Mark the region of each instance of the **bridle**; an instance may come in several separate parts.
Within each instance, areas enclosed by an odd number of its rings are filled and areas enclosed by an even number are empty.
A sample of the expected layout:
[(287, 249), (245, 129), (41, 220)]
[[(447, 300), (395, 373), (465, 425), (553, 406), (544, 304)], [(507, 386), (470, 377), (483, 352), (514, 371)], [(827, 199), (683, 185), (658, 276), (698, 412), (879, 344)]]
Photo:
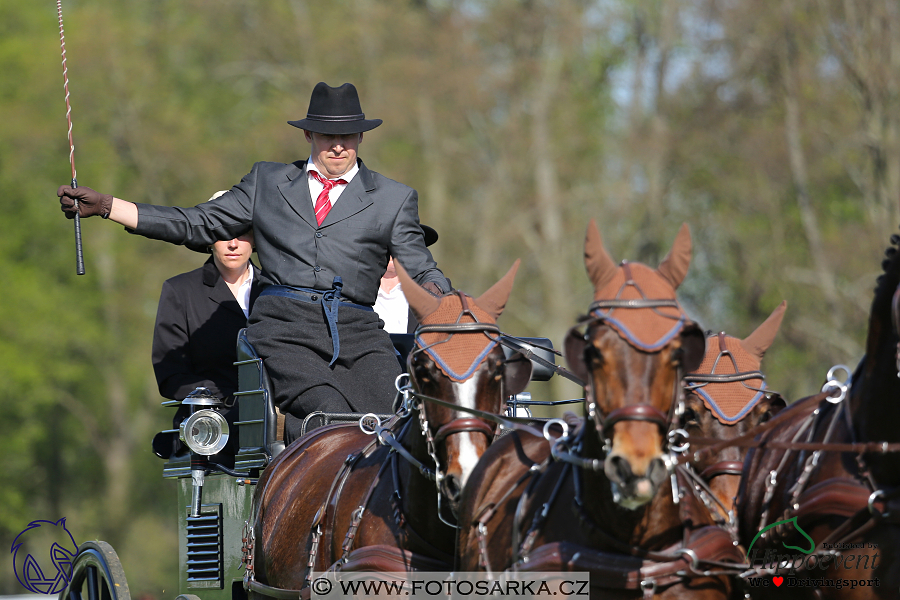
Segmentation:
[[(389, 446), (412, 465), (424, 476), (434, 481), (437, 490), (438, 516), (448, 526), (458, 528), (457, 524), (446, 519), (442, 507), (443, 492), (441, 484), (446, 477), (446, 466), (442, 468), (436, 446), (452, 435), (462, 433), (482, 433), (489, 441), (495, 436), (496, 422), (490, 422), (477, 416), (469, 416), (456, 418), (440, 426), (434, 431), (428, 417), (428, 404), (438, 404), (453, 410), (459, 408), (470, 414), (477, 412), (415, 392), (410, 381), (401, 386), (401, 378), (414, 378), (412, 366), (415, 357), (424, 352), (437, 363), (442, 359), (432, 349), (450, 341), (457, 334), (483, 333), (490, 341), (467, 371), (470, 375), (479, 368), (491, 351), (500, 343), (501, 332), (497, 324), (480, 322), (476, 314), (469, 308), (467, 297), (461, 292), (457, 291), (462, 308), (454, 323), (419, 325), (415, 332), (416, 344), (408, 359), (408, 374), (402, 374), (397, 379), (396, 386), (402, 398), (397, 415), (401, 421), (416, 412), (420, 430), (425, 439), (427, 451), (435, 468), (427, 467), (409, 453), (394, 436), (390, 429), (381, 425), (363, 425), (365, 419), (360, 420), (360, 427), (365, 434), (376, 435), (379, 443)], [(421, 336), (428, 333), (449, 333), (446, 338), (430, 344), (425, 344)], [(474, 322), (461, 322), (464, 316), (469, 316)]]
[[(419, 353), (426, 353), (438, 363), (442, 360), (436, 352), (429, 352), (434, 348), (451, 341), (456, 334), (482, 333), (489, 339), (489, 343), (480, 353), (467, 372), (472, 373), (477, 369), (493, 349), (500, 343), (501, 332), (497, 324), (480, 322), (476, 314), (469, 308), (467, 298), (462, 292), (456, 291), (461, 303), (461, 310), (454, 323), (423, 325), (419, 325), (415, 332), (416, 345), (411, 353), (408, 361), (411, 378), (413, 373), (412, 362)], [(464, 417), (455, 419), (439, 427), (436, 433), (432, 436), (430, 426), (427, 419), (427, 405), (421, 401), (425, 398), (410, 389), (408, 396), (414, 399), (414, 406), (418, 409), (420, 422), (423, 433), (429, 442), (429, 452), (434, 451), (433, 445), (454, 434), (468, 432), (479, 432), (490, 438), (495, 434), (495, 425), (476, 417)], [(425, 344), (421, 336), (428, 333), (449, 333), (447, 337), (431, 344)], [(464, 316), (470, 317), (474, 322), (461, 322)]]
[[(740, 371), (738, 364), (731, 351), (727, 349), (725, 341), (725, 332), (720, 332), (717, 336), (719, 352), (709, 373), (694, 373), (685, 375), (682, 379), (688, 392), (714, 402), (715, 401), (701, 390), (709, 384), (724, 383), (739, 383), (744, 387), (761, 395), (768, 393), (764, 375), (760, 370)], [(720, 475), (741, 475), (743, 467), (743, 461), (721, 461), (707, 467), (700, 473), (700, 477), (707, 482)], [(720, 363), (725, 357), (729, 360), (735, 373), (721, 374), (715, 373)], [(757, 387), (746, 384), (750, 380), (761, 380), (761, 385)], [(738, 422), (743, 415), (739, 415), (734, 422)], [(748, 406), (754, 406), (756, 401), (751, 401)]]
[[(676, 299), (650, 299), (633, 279), (627, 261), (622, 261), (626, 279), (613, 300), (596, 300), (590, 305), (588, 315), (579, 321), (579, 326), (586, 326), (582, 336), (586, 348), (591, 345), (590, 333), (594, 327), (608, 324), (619, 325), (611, 328), (625, 341), (641, 350), (651, 352), (660, 350), (682, 331), (688, 320)], [(586, 397), (586, 410), (598, 435), (603, 442), (604, 454), (612, 447), (611, 432), (615, 424), (625, 421), (644, 421), (656, 424), (665, 438), (664, 451), (672, 451), (673, 441), (681, 430), (674, 427), (684, 413), (684, 402), (683, 389), (680, 383), (683, 368), (680, 361), (676, 368), (675, 382), (668, 415), (648, 403), (630, 404), (614, 409), (605, 416), (599, 408), (593, 386), (588, 387)], [(658, 316), (676, 321), (672, 329), (654, 343), (649, 345), (640, 342), (614, 318), (613, 311), (619, 310), (650, 309)], [(638, 299), (620, 299), (626, 287), (634, 287), (642, 296)], [(603, 461), (591, 460), (591, 470), (603, 469)], [(678, 316), (663, 313), (660, 308), (673, 308), (679, 311)]]

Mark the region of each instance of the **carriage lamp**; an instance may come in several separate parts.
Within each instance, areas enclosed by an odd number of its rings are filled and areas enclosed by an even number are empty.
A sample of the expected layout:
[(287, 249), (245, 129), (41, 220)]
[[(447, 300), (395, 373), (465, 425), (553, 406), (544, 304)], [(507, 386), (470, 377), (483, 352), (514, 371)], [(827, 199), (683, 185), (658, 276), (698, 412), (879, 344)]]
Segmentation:
[(202, 490), (208, 465), (207, 457), (221, 451), (227, 443), (229, 436), (229, 427), (226, 419), (216, 410), (224, 404), (206, 388), (200, 387), (191, 392), (181, 403), (191, 406), (191, 415), (180, 424), (180, 438), (191, 451), (192, 496), (190, 513), (192, 517), (199, 517), (202, 501)]
[(191, 415), (181, 423), (179, 430), (181, 439), (193, 453), (205, 456), (209, 456), (219, 452), (226, 446), (229, 436), (229, 428), (227, 420), (216, 410), (224, 404), (205, 387), (198, 387), (189, 394), (181, 403), (191, 406)]
[(201, 409), (188, 417), (180, 426), (180, 438), (192, 452), (206, 456), (212, 455), (221, 451), (227, 443), (229, 436), (229, 427), (225, 418), (218, 411), (207, 409)]

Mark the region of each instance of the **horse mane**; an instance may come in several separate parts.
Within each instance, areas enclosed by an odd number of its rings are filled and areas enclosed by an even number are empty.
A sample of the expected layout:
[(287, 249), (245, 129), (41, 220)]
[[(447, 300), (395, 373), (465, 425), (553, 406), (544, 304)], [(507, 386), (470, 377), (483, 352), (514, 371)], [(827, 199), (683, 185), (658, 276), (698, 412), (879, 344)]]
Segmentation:
[[(883, 273), (878, 277), (868, 323), (868, 331), (865, 349), (866, 353), (853, 376), (853, 388), (851, 392), (851, 411), (853, 415), (853, 427), (859, 439), (870, 441), (896, 441), (897, 437), (893, 425), (900, 416), (900, 408), (894, 399), (900, 390), (900, 381), (897, 377), (897, 362), (896, 355), (897, 333), (892, 320), (892, 304), (894, 295), (900, 283), (900, 235), (895, 233), (890, 238), (891, 245), (885, 251), (885, 258), (882, 262)], [(884, 456), (867, 455), (867, 461), (875, 479), (882, 482), (896, 482), (895, 469), (900, 466), (897, 455), (889, 454)]]
[(890, 302), (895, 291), (900, 283), (900, 253), (898, 253), (898, 245), (900, 245), (900, 234), (891, 234), (890, 241), (891, 245), (884, 250), (885, 257), (882, 263), (883, 273), (877, 277), (873, 307), (873, 313), (875, 308), (874, 303), (879, 303), (879, 300)]

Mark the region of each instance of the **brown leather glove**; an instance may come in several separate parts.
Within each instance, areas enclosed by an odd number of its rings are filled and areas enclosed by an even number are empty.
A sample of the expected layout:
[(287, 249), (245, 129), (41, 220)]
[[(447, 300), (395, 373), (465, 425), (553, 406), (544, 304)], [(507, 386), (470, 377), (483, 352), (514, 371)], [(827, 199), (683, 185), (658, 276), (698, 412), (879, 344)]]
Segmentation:
[(61, 209), (68, 219), (73, 219), (75, 215), (75, 199), (78, 199), (78, 215), (83, 218), (98, 215), (105, 219), (109, 217), (113, 202), (113, 195), (103, 194), (86, 187), (74, 188), (70, 185), (63, 185), (58, 188), (57, 194), (60, 199)]
[(435, 282), (427, 282), (422, 285), (423, 289), (424, 289), (433, 295), (437, 297), (441, 297), (444, 293)]

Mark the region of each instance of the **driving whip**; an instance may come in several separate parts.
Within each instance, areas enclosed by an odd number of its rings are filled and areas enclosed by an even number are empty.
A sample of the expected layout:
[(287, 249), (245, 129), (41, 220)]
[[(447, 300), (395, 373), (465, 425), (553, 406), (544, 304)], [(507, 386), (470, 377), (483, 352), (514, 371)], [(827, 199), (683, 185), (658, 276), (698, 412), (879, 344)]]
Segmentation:
[[(63, 26), (62, 7), (62, 0), (57, 0), (61, 49), (62, 64), (64, 79), (65, 99), (67, 112), (66, 115), (68, 126), (68, 139), (70, 150), (69, 156), (72, 175), (72, 180), (71, 184), (73, 188), (77, 188), (76, 171), (74, 163), (74, 146), (72, 132), (71, 107), (70, 108), (65, 42)], [(75, 213), (74, 220), (76, 251), (76, 271), (79, 276), (85, 274), (83, 255), (80, 220), (78, 212), (78, 202), (76, 198), (75, 203)]]

